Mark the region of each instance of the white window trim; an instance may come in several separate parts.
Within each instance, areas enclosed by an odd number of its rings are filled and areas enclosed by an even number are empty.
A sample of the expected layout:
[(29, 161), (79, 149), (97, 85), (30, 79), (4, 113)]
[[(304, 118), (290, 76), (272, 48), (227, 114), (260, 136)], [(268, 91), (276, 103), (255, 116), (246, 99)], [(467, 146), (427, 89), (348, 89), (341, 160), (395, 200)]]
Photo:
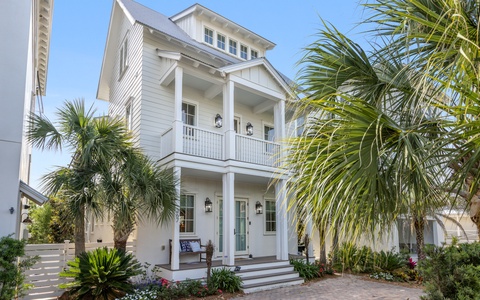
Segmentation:
[[(221, 51), (226, 52), (228, 45), (228, 37), (227, 35), (217, 31), (215, 35), (215, 39), (216, 39), (215, 43), (216, 45), (216, 49), (220, 50)], [(218, 35), (220, 35), (224, 37), (224, 45), (225, 49), (218, 47)]]
[[(267, 126), (275, 129), (275, 127), (273, 123), (269, 123), (269, 122), (262, 121), (262, 140), (266, 141), (265, 140), (265, 126)], [(269, 142), (275, 142), (276, 135), (275, 137), (274, 135), (274, 140)]]
[[(197, 215), (196, 211), (197, 207), (196, 203), (197, 201), (197, 195), (194, 193), (182, 193), (181, 196), (193, 196), (194, 198), (193, 205), (193, 214), (194, 212), (193, 219), (193, 232), (181, 232), (179, 231), (180, 236), (185, 236), (183, 237), (190, 236), (196, 236), (196, 232), (197, 226), (196, 224), (197, 220)], [(180, 226), (180, 223), (179, 224)], [(180, 231), (180, 228), (179, 229)]]
[[(129, 131), (132, 131), (133, 127), (133, 103), (134, 97), (129, 97), (125, 105), (125, 112), (126, 126)], [(126, 113), (129, 112), (128, 114)]]
[[(239, 58), (244, 60), (248, 60), (249, 56), (250, 47), (242, 43), (240, 43), (239, 52)], [(246, 58), (243, 58), (241, 55), (242, 51), (242, 47), (245, 47), (246, 49)]]
[[(267, 231), (266, 228), (267, 227), (266, 224), (266, 202), (269, 201), (274, 202), (275, 212), (276, 215), (276, 202), (275, 198), (273, 198), (267, 197), (263, 199), (263, 203), (262, 204), (264, 209), (263, 216), (263, 221), (264, 235), (270, 236), (275, 235), (277, 231)], [(275, 228), (277, 228), (277, 219), (275, 215), (275, 224), (276, 224)]]
[[(234, 39), (229, 37), (228, 40), (228, 50), (227, 52), (231, 55), (237, 57), (239, 57), (239, 46), (238, 48), (239, 43), (238, 41)], [(236, 48), (236, 52), (235, 54), (230, 51), (230, 41), (235, 42), (236, 44), (235, 50)]]
[[(185, 99), (182, 100), (182, 104), (185, 103), (190, 105), (194, 105), (196, 107), (195, 122), (196, 125), (193, 127), (200, 127), (199, 124), (199, 113), (200, 109), (199, 102), (192, 100), (183, 98)], [(182, 123), (186, 125), (188, 124)], [(193, 125), (189, 125), (187, 126), (191, 126)], [(183, 120), (182, 121), (183, 123)]]
[[(216, 31), (213, 29), (209, 27), (204, 25), (203, 33), (202, 38), (203, 43), (208, 44), (206, 45), (214, 46), (216, 42)], [(212, 31), (212, 44), (209, 43), (205, 41), (206, 32), (205, 34), (206, 29)]]
[(250, 48), (250, 53), (249, 51), (248, 56), (250, 60), (253, 59), (251, 55), (251, 52), (254, 51), (257, 53), (257, 57), (256, 58), (260, 57), (259, 56), (259, 51), (253, 48)]
[(128, 49), (129, 43), (129, 31), (127, 31), (121, 43), (118, 51), (119, 55), (119, 80), (121, 80), (126, 72), (128, 68), (129, 64), (129, 53)]

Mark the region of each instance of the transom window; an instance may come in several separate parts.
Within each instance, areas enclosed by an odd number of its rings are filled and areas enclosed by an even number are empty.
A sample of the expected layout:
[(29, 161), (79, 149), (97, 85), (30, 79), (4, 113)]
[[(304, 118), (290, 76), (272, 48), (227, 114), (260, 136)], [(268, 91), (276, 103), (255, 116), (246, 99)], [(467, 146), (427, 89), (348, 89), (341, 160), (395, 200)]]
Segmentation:
[(206, 28), (205, 27), (204, 34), (204, 41), (209, 44), (213, 45), (213, 30)]
[(195, 199), (195, 195), (181, 195), (180, 200), (180, 233), (194, 233)]
[(248, 53), (248, 49), (247, 46), (243, 45), (241, 45), (240, 51), (241, 49), (240, 54), (241, 58), (245, 59), (246, 61)]
[(229, 40), (229, 52), (234, 55), (237, 55), (237, 42), (233, 40)]
[(250, 51), (251, 55), (251, 59), (259, 58), (258, 57), (258, 52), (256, 50), (252, 50)]
[(276, 232), (276, 210), (275, 201), (273, 200), (265, 200), (265, 231), (268, 233)]
[(225, 45), (226, 37), (224, 35), (218, 34), (217, 35), (217, 47), (223, 50), (225, 50)]

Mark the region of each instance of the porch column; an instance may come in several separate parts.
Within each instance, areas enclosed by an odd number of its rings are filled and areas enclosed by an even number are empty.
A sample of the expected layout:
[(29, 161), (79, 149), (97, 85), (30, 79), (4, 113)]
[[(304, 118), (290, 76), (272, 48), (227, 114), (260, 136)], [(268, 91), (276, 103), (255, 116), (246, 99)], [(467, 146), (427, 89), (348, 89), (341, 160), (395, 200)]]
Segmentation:
[(224, 117), (225, 151), (225, 160), (235, 159), (235, 142), (234, 119), (234, 82), (228, 79), (224, 86), (223, 97), (223, 111)]
[(287, 199), (285, 187), (285, 180), (280, 180), (275, 184), (276, 207), (276, 255), (278, 260), (288, 260), (288, 226), (287, 208)]
[(177, 197), (176, 203), (177, 207), (173, 224), (172, 235), (172, 246), (170, 256), (171, 254), (171, 270), (179, 270), (179, 260), (180, 244), (179, 246), (180, 233), (179, 229), (180, 225), (180, 213), (179, 208), (180, 204), (181, 180), (181, 167), (174, 167), (173, 170), (175, 175), (178, 179), (176, 185), (176, 191)]
[(183, 68), (178, 66), (175, 70), (175, 85), (174, 110), (173, 133), (173, 151), (179, 153), (183, 152), (183, 125), (182, 112), (183, 90)]
[(234, 256), (235, 252), (235, 237), (234, 233), (235, 227), (235, 208), (234, 187), (234, 183), (235, 175), (233, 172), (229, 172), (223, 175), (223, 256), (223, 264), (229, 266), (234, 266), (235, 264)]
[(308, 218), (306, 225), (306, 235), (307, 233), (309, 237), (309, 241), (308, 252), (309, 257), (315, 257), (314, 253), (313, 252), (313, 234), (312, 217)]

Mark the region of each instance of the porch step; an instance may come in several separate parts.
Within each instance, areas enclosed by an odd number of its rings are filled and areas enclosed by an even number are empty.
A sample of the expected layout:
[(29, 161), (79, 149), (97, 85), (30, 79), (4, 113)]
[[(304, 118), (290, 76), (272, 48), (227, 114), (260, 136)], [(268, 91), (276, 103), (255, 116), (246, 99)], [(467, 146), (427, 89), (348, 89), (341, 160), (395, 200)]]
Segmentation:
[(254, 264), (241, 266), (241, 270), (236, 272), (236, 275), (242, 278), (242, 289), (244, 293), (249, 293), (281, 287), (300, 284), (304, 283), (303, 278), (299, 277), (298, 273), (293, 270), (293, 266), (290, 265), (288, 261), (277, 261), (277, 262)]

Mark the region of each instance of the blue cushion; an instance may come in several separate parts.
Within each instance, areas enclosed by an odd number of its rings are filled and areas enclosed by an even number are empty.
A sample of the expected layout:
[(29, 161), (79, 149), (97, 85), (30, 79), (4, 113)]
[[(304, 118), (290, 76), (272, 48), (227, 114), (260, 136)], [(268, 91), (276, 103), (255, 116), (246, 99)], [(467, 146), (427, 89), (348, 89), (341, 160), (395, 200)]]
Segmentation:
[(190, 241), (180, 241), (180, 244), (181, 252), (192, 252), (192, 250), (190, 245)]

